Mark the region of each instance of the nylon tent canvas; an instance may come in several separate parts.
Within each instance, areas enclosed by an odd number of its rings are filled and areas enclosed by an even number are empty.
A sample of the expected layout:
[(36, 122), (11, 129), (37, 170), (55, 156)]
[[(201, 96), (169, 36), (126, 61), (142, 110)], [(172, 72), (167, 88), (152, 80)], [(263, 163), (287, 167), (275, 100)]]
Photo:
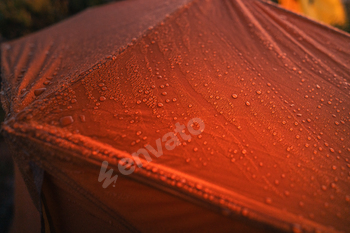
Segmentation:
[[(22, 38), (1, 44), (2, 70), (2, 103), (7, 115), (2, 129), (33, 200), (42, 217), (42, 227), (45, 232), (229, 232), (346, 232), (350, 230), (350, 147), (349, 136), (350, 106), (349, 89), (350, 39), (348, 34), (318, 23), (280, 8), (272, 3), (255, 0), (239, 0), (149, 1), (131, 0), (89, 9), (67, 20)], [(119, 175), (110, 185), (98, 181), (104, 160), (109, 163), (106, 171), (113, 169), (113, 176)], [(178, 140), (170, 142), (165, 135), (172, 132)], [(121, 174), (120, 167), (133, 172), (129, 175)], [(141, 151), (150, 154), (140, 153), (138, 159), (131, 155)], [(183, 125), (183, 130), (177, 130), (177, 124)]]

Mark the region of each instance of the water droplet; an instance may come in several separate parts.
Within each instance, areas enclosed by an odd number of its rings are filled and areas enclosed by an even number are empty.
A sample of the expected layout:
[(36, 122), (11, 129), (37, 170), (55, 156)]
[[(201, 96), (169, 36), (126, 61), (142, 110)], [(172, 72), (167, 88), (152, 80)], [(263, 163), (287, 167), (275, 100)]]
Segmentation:
[(272, 203), (272, 199), (270, 198), (266, 198), (265, 200), (266, 204), (271, 204)]
[(79, 117), (81, 121), (81, 122), (85, 122), (86, 120), (85, 115), (80, 115)]
[(46, 91), (46, 88), (41, 88), (34, 90), (34, 95), (37, 96), (41, 95), (42, 93)]
[(62, 117), (60, 120), (60, 123), (62, 127), (67, 126), (73, 123), (74, 121), (72, 116), (64, 116), (66, 117)]

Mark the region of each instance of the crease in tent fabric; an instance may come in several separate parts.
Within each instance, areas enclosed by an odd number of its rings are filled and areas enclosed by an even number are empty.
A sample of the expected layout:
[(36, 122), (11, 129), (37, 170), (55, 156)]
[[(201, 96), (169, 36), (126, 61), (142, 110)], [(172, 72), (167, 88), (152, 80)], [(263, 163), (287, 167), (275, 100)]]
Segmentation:
[(51, 217), (46, 203), (46, 200), (43, 193), (41, 195), (42, 204), (41, 207), (42, 216), (41, 214), (41, 233), (55, 233), (55, 230), (53, 229), (53, 225)]
[(36, 188), (37, 193), (39, 198), (38, 203), (39, 208), (38, 210), (40, 215), (41, 227), (41, 233), (48, 233), (52, 232), (44, 230), (50, 226), (46, 226), (48, 222), (45, 209), (44, 203), (42, 199), (43, 198), (42, 193), (42, 187), (44, 176), (44, 170), (38, 166), (35, 162), (31, 161), (29, 161), (29, 165), (33, 175), (34, 184)]

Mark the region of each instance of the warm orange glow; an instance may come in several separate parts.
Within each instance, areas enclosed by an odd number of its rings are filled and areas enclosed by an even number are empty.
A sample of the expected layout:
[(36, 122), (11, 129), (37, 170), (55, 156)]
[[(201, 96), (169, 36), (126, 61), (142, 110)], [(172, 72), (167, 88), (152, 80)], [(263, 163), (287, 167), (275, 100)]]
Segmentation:
[(279, 0), (278, 2), (285, 8), (292, 11), (297, 13), (301, 13), (303, 12), (302, 9), (300, 1), (296, 0)]
[(315, 20), (323, 22), (327, 24), (338, 25), (344, 25), (346, 22), (346, 15), (344, 7), (341, 0), (311, 0), (313, 1), (307, 0), (279, 0), (279, 3), (285, 8), (298, 13), (301, 13)]

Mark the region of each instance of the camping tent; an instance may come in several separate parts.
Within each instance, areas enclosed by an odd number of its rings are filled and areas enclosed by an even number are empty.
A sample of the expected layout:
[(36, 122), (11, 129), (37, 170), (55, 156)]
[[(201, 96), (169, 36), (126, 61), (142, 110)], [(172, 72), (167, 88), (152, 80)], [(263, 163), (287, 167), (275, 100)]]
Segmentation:
[(339, 232), (350, 231), (350, 143), (349, 139), (350, 103), (350, 38), (348, 34), (280, 8), (272, 3), (255, 0), (154, 0), (148, 1), (130, 0), (89, 9), (69, 19), (31, 35), (1, 45), (3, 86), (2, 91), (2, 103), (8, 115), (3, 125), (3, 131), (34, 202), (42, 217), (42, 228), (47, 232), (213, 232), (273, 232)]

